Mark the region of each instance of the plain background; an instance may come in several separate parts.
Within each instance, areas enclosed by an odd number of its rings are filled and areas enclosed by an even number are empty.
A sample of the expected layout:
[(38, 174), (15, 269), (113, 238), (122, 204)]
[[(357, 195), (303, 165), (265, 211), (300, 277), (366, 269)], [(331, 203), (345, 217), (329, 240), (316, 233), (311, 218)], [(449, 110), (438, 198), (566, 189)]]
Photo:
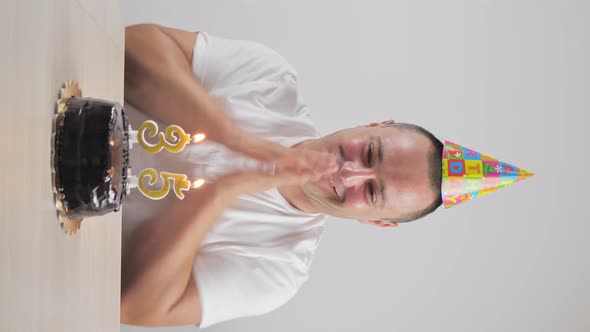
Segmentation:
[[(420, 124), (437, 135), (527, 169), (537, 176), (451, 210), (439, 210), (426, 219), (394, 229), (382, 229), (332, 217), (311, 268), (311, 277), (294, 299), (273, 313), (258, 317), (241, 319), (211, 327), (206, 332), (269, 331), (590, 331), (590, 312), (589, 220), (587, 211), (589, 158), (585, 132), (590, 104), (590, 1), (539, 0), (481, 1), (476, 0), (340, 1), (245, 1), (177, 1), (135, 0), (124, 3), (126, 24), (150, 22), (237, 39), (247, 39), (266, 44), (280, 53), (298, 70), (300, 91), (310, 108), (315, 121), (323, 133), (360, 124), (389, 119)], [(192, 327), (152, 329), (159, 332), (194, 331)], [(123, 332), (137, 332), (145, 330), (123, 326)]]

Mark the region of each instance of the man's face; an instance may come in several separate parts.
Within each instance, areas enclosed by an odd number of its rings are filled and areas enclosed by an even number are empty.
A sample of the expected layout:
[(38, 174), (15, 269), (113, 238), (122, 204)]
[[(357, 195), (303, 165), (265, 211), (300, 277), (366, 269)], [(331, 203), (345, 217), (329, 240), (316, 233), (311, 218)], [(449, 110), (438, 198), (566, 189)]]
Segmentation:
[(397, 218), (412, 214), (425, 208), (433, 202), (437, 194), (432, 190), (429, 159), (432, 143), (421, 133), (399, 127), (366, 126), (343, 130), (323, 137), (310, 144), (309, 148), (319, 151), (337, 154), (341, 159), (342, 167), (339, 171), (316, 182), (308, 183), (303, 187), (306, 198), (316, 211), (338, 217), (363, 221), (375, 221), (385, 218)]

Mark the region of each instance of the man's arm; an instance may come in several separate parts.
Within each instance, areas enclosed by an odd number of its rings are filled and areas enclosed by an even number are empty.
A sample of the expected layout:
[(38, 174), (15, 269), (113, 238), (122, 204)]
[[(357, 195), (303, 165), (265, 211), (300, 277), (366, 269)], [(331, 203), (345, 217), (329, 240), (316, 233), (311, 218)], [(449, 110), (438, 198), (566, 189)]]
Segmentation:
[(203, 239), (222, 212), (231, 202), (234, 196), (227, 190), (221, 190), (220, 186), (210, 185), (187, 195), (183, 201), (178, 201), (160, 215), (146, 223), (131, 240), (128, 251), (124, 255), (122, 265), (121, 322), (134, 325), (159, 326), (198, 324), (201, 319), (201, 308), (197, 290), (192, 275), (193, 262)]
[(225, 209), (237, 196), (260, 192), (280, 186), (301, 184), (311, 179), (317, 179), (334, 170), (324, 169), (313, 174), (295, 169), (279, 168), (285, 170), (274, 176), (252, 172), (230, 174), (219, 179), (218, 181), (186, 195), (184, 200), (178, 201), (161, 214), (141, 227), (131, 240), (122, 261), (121, 322), (134, 325), (155, 326), (163, 326), (199, 324), (201, 320), (201, 306), (198, 292), (192, 275), (194, 262), (203, 240)]
[(179, 124), (188, 131), (193, 133), (200, 130), (207, 130), (210, 138), (217, 140), (223, 140), (229, 133), (231, 123), (227, 115), (221, 112), (221, 107), (214, 98), (209, 96), (193, 75), (191, 67), (192, 57), (192, 48), (197, 37), (197, 33), (168, 28), (152, 24), (142, 24), (126, 27), (125, 34), (125, 100), (151, 117), (169, 124)]
[(142, 24), (126, 27), (125, 36), (125, 100), (151, 117), (165, 123), (179, 125), (190, 133), (203, 131), (212, 139), (235, 151), (241, 152), (261, 160), (276, 160), (289, 153), (289, 149), (278, 144), (267, 141), (240, 129), (223, 109), (223, 105), (213, 97), (209, 95), (192, 72), (193, 49), (198, 33), (169, 28), (153, 24)]

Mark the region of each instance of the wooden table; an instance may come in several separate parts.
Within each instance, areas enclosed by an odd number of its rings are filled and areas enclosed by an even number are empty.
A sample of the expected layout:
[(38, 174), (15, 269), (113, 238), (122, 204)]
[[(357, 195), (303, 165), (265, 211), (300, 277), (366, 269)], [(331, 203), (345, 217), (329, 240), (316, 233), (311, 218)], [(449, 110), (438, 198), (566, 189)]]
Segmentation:
[(1, 0), (0, 5), (0, 34), (2, 43), (0, 55), (0, 94), (1, 100), (0, 125), (0, 149), (2, 165), (0, 187), (0, 332), (46, 331), (85, 331), (119, 331), (120, 264), (121, 238), (121, 213), (101, 217), (86, 219), (75, 236), (67, 236), (58, 225), (52, 193), (50, 165), (50, 139), (56, 99), (63, 82), (67, 80), (77, 80), (85, 96), (123, 102), (124, 31), (121, 0), (57, 0), (47, 1), (25, 0)]

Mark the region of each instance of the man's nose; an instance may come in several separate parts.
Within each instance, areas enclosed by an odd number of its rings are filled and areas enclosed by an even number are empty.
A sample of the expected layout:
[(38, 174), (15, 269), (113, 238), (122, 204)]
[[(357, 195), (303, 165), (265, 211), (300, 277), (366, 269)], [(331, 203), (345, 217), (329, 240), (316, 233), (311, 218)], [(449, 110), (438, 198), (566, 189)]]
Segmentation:
[(341, 179), (344, 186), (348, 187), (356, 185), (364, 182), (369, 179), (374, 178), (375, 174), (374, 170), (350, 161), (345, 161), (339, 173)]

